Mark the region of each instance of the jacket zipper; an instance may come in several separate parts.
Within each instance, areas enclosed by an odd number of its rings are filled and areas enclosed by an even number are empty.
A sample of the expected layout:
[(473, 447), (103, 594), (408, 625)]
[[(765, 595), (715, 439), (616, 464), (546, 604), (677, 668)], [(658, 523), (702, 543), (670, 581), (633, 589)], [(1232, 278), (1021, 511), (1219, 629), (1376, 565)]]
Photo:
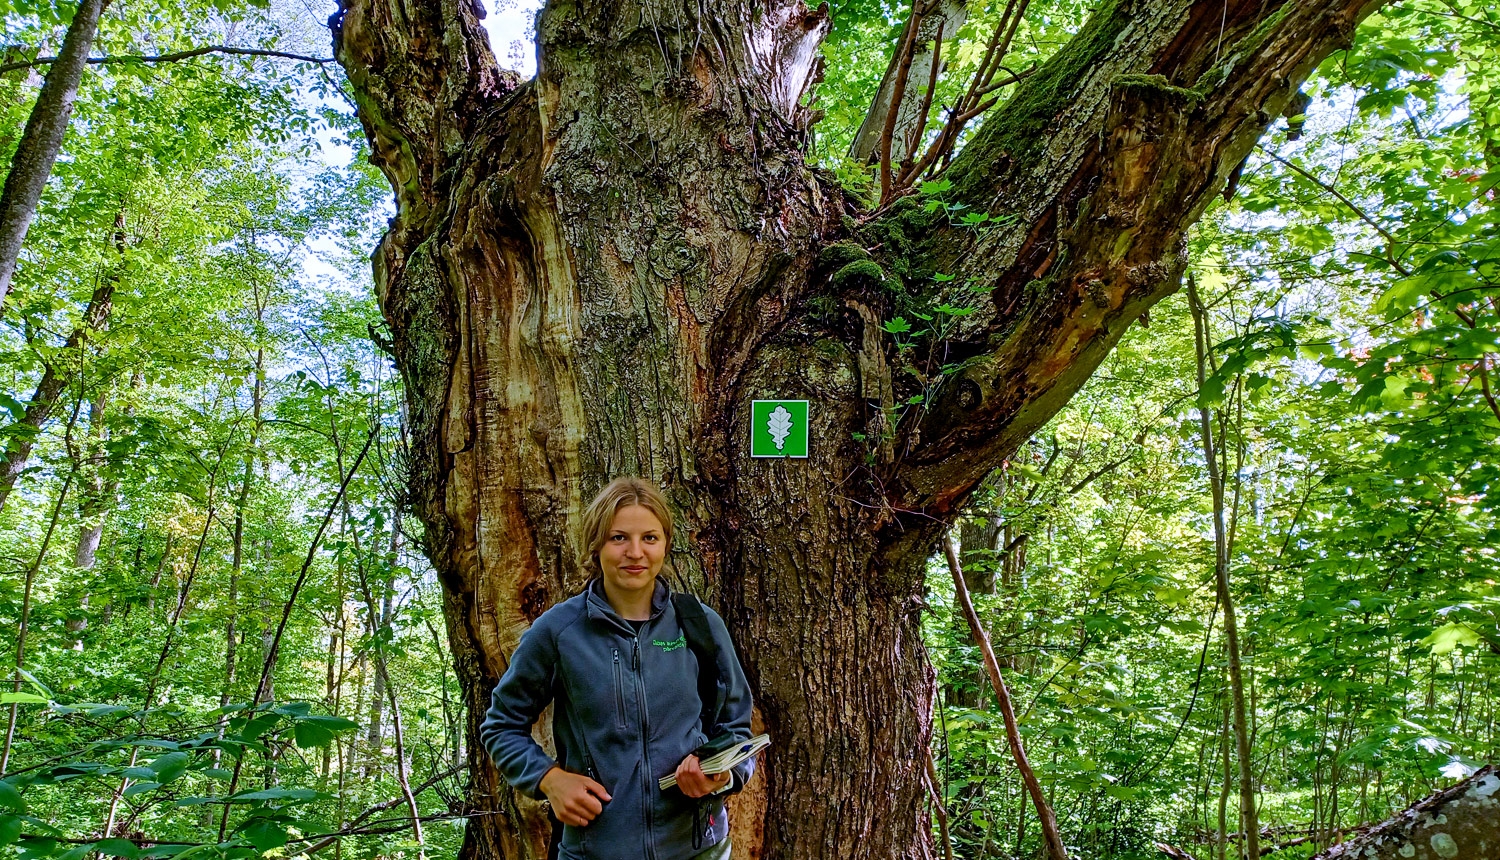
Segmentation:
[(646, 852), (647, 860), (654, 860), (655, 857), (651, 809), (653, 769), (650, 762), (649, 751), (650, 732), (643, 674), (641, 670), (639, 632), (637, 631), (633, 644), (633, 654), (632, 661), (638, 687), (638, 708), (640, 717), (644, 767), (643, 813), (645, 822)]
[(626, 727), (622, 672), (619, 649), (615, 648), (613, 653), (617, 716), (616, 727), (622, 730)]

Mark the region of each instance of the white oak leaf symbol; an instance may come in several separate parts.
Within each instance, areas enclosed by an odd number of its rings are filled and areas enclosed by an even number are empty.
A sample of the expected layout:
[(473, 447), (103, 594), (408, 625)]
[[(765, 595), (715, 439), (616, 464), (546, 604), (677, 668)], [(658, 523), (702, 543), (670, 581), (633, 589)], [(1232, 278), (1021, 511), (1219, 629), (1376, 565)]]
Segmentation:
[(792, 422), (791, 414), (779, 404), (769, 417), (768, 428), (778, 451), (783, 450), (785, 441), (791, 430)]

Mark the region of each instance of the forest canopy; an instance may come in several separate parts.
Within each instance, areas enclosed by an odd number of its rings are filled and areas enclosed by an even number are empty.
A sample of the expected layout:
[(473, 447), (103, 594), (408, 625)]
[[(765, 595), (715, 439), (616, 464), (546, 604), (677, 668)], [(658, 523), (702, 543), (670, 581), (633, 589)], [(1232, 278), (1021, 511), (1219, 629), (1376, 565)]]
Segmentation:
[[(357, 110), (370, 101), (332, 57), (327, 5), (115, 0), (101, 12), (83, 76), (0, 313), (0, 617), (8, 679), (0, 689), (0, 847), (23, 858), (457, 855), (474, 822), (464, 665), (449, 639), (457, 607), (434, 563), (415, 491), (411, 403), (370, 261), (396, 210)], [(1500, 758), (1500, 374), (1500, 13), (1475, 0), (1402, 0), (1379, 9), (1315, 69), (1186, 235), (1182, 287), (1137, 318), (1076, 394), (982, 481), (944, 527), (1012, 698), (1020, 737), (1070, 856), (1109, 858), (1311, 856)], [(800, 105), (812, 119), (802, 149), (812, 173), (862, 217), (912, 210), (983, 244), (1009, 227), (1003, 214), (965, 201), (949, 170), (1010, 98), (1112, 2), (970, 2), (927, 39), (926, 106), (902, 153), (857, 151), (869, 107), (907, 39), (910, 4), (849, 0), (828, 5), (820, 80)], [(1044, 835), (1011, 753), (1002, 712), (940, 546), (922, 546), (919, 650), (936, 675), (929, 747), (923, 840), (959, 859), (1045, 857)], [(878, 281), (886, 312), (868, 332), (894, 369), (868, 428), (816, 444), (855, 450), (877, 471), (897, 432), (923, 423), (970, 356), (947, 358), (986, 300), (947, 271), (876, 266), (864, 250), (839, 271)], [(4, 3), (5, 52), (0, 61), (0, 154), (10, 167), (76, 9), (61, 3)], [(1257, 825), (1248, 839), (1240, 807), (1247, 786)], [(1236, 645), (1226, 649), (1226, 605), (1238, 622)], [(1004, 32), (1003, 63), (987, 48)]]

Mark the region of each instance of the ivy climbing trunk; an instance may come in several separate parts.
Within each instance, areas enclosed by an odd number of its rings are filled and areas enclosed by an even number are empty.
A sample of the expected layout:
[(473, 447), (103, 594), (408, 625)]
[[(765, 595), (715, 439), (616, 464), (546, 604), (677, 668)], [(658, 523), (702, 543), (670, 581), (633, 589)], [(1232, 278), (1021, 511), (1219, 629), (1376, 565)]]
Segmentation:
[[(1374, 2), (1105, 2), (1080, 34), (989, 117), (948, 169), (945, 200), (993, 217), (987, 229), (957, 225), (910, 197), (871, 214), (806, 162), (810, 95), (828, 15), (799, 1), (553, 0), (537, 18), (539, 74), (527, 83), (497, 69), (470, 0), (347, 0), (329, 22), (376, 162), (393, 185), (397, 213), (374, 255), (375, 281), (409, 402), (411, 502), (445, 591), (445, 619), (469, 718), (470, 806), (502, 813), (470, 819), (465, 858), (543, 858), (547, 826), (537, 806), (503, 785), (474, 734), (492, 688), (529, 623), (582, 585), (576, 529), (582, 504), (613, 475), (638, 473), (661, 483), (683, 521), (670, 576), (712, 603), (727, 619), (773, 745), (750, 791), (734, 800), (736, 856), (772, 859), (931, 857), (924, 785), (934, 683), (920, 643), (924, 561), (980, 480), (1064, 404), (1133, 321), (1175, 288), (1184, 264), (1182, 237), (1314, 66), (1347, 39)], [(751, 399), (809, 399), (812, 454), (800, 460), (751, 459), (748, 448)], [(944, 332), (911, 331), (896, 343), (882, 325), (903, 310), (898, 301), (966, 306), (973, 310)]]

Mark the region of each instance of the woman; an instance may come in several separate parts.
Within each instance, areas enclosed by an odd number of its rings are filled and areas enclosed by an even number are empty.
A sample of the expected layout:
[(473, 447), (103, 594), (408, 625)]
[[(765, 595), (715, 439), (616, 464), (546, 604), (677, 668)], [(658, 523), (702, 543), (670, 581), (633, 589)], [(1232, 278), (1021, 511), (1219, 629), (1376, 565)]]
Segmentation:
[[(723, 620), (705, 605), (706, 626), (689, 617), (700, 603), (672, 593), (659, 575), (672, 543), (672, 516), (660, 491), (640, 479), (626, 477), (608, 484), (583, 512), (583, 539), (591, 578), (582, 593), (547, 610), (524, 635), (495, 691), (479, 735), (507, 782), (535, 799), (546, 798), (563, 827), (557, 856), (569, 860), (728, 860), (729, 844), (723, 796), (741, 789), (753, 771), (753, 759), (717, 776), (704, 776), (694, 752), (713, 735), (750, 738), (751, 697)], [(716, 649), (718, 692), (718, 709), (701, 707), (699, 656)], [(545, 707), (555, 700), (553, 722), (556, 760), (532, 739), (531, 728)], [(661, 790), (657, 780), (675, 772), (678, 787)], [(692, 642), (706, 629), (713, 643)]]

